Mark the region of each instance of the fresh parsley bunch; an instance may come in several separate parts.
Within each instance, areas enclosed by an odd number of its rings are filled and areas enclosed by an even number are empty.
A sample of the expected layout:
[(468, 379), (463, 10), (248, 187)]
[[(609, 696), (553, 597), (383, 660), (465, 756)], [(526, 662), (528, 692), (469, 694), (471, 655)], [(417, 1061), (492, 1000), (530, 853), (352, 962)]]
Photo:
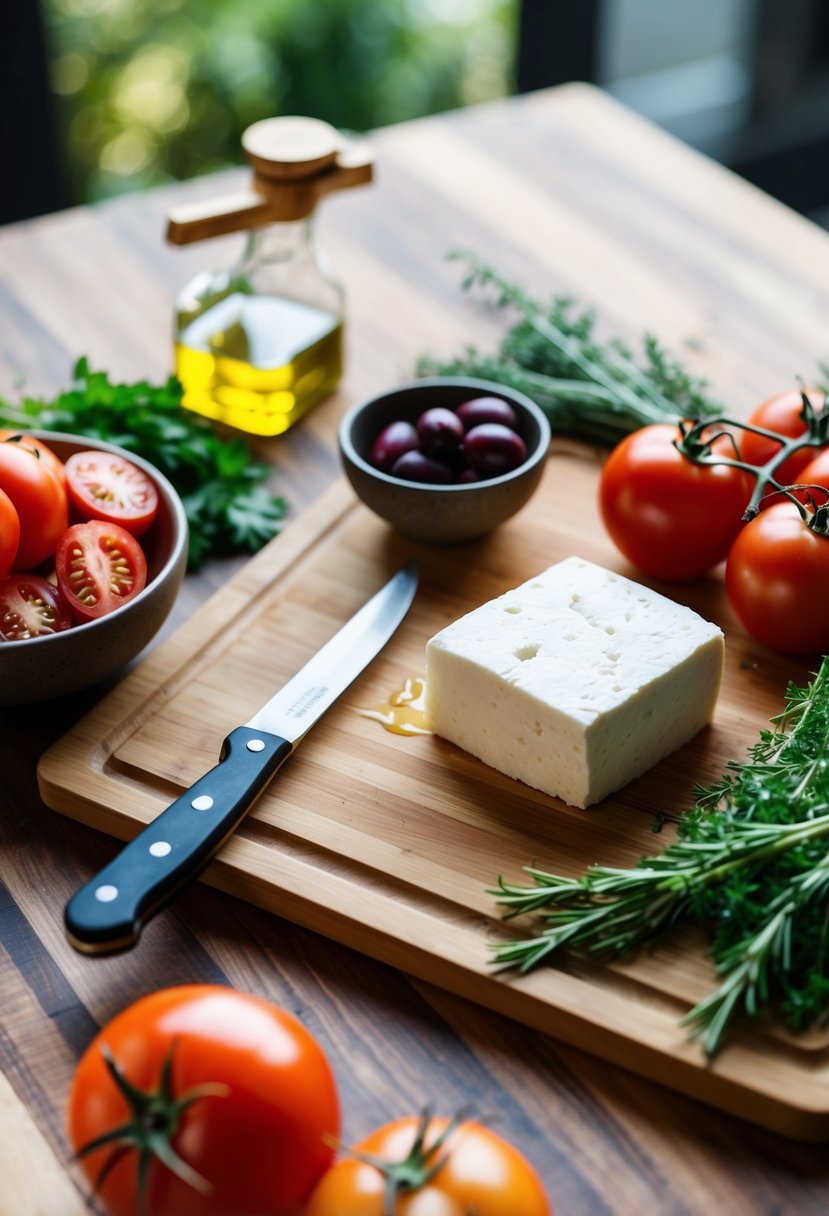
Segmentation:
[(217, 435), (209, 422), (182, 408), (182, 386), (174, 376), (158, 386), (145, 381), (128, 384), (113, 384), (105, 372), (91, 371), (85, 357), (80, 359), (74, 369), (72, 387), (50, 401), (25, 397), (16, 405), (0, 400), (0, 423), (6, 426), (67, 432), (114, 443), (148, 460), (169, 479), (183, 500), (190, 531), (189, 566), (195, 570), (210, 556), (244, 551), (255, 552), (278, 532), (287, 510), (284, 499), (273, 496), (263, 484), (273, 470), (268, 465), (253, 460), (247, 443), (241, 438), (224, 439)]

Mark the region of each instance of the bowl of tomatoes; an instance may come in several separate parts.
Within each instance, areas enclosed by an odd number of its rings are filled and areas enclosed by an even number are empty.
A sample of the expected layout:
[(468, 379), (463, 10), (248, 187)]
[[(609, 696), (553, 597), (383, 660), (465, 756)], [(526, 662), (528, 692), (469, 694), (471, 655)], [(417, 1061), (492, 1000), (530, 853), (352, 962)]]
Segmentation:
[(362, 501), (403, 535), (433, 545), (454, 545), (474, 540), (500, 525), (525, 505), (538, 486), (543, 475), (551, 437), (549, 422), (541, 409), (524, 394), (493, 382), (471, 378), (445, 376), (426, 378), (403, 385), (354, 406), (342, 419), (339, 430), (339, 453), (348, 479)]
[(116, 674), (147, 645), (169, 615), (186, 569), (188, 532), (183, 504), (167, 479), (146, 461), (112, 444), (68, 434), (0, 431), (0, 705), (14, 705), (50, 699), (90, 686)]

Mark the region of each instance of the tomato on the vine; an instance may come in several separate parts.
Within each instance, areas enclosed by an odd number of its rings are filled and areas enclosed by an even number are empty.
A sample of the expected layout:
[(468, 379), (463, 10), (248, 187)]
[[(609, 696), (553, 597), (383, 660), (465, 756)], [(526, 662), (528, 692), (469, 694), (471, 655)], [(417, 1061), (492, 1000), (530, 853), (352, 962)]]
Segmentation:
[(100, 618), (133, 599), (146, 585), (147, 569), (146, 558), (137, 540), (119, 525), (93, 520), (69, 527), (60, 538), (55, 555), (55, 563), (58, 586), (77, 621), (83, 623)]
[[(93, 1185), (110, 1159), (113, 1163), (97, 1190), (110, 1216), (218, 1216), (283, 1216), (296, 1210), (334, 1157), (330, 1143), (339, 1131), (339, 1107), (333, 1074), (321, 1047), (299, 1021), (262, 998), (213, 985), (193, 985), (158, 991), (140, 1000), (114, 1018), (98, 1035), (77, 1066), (69, 1101), (69, 1129), (71, 1141)], [(124, 1134), (86, 1153), (84, 1149), (121, 1127)], [(135, 1091), (154, 1095), (153, 1105), (140, 1111)], [(143, 1206), (138, 1199), (142, 1157), (146, 1167), (146, 1187)]]
[[(797, 479), (799, 483), (825, 488), (828, 493), (823, 495), (819, 490), (809, 492), (807, 489), (793, 491), (794, 497), (807, 504), (811, 495), (816, 506), (823, 506), (829, 501), (829, 447), (820, 451), (818, 455), (814, 455), (814, 450), (811, 450), (812, 458), (808, 464), (802, 469)], [(783, 496), (777, 495), (778, 500)]]
[[(773, 396), (762, 403), (748, 418), (749, 423), (777, 433), (786, 438), (795, 438), (804, 434), (807, 427), (802, 415), (803, 403), (801, 392), (796, 388)], [(780, 450), (781, 444), (773, 440), (749, 431), (741, 431), (739, 442), (742, 459), (752, 465), (763, 466)], [(790, 455), (774, 473), (775, 480), (782, 485), (794, 484), (802, 479), (801, 472), (814, 457), (816, 449), (812, 447), (805, 447)], [(808, 389), (806, 394), (816, 412), (823, 407), (824, 393), (816, 389)]]
[(71, 454), (65, 465), (68, 495), (77, 515), (84, 519), (98, 519), (118, 524), (137, 537), (145, 532), (157, 514), (159, 498), (157, 489), (150, 477), (136, 465), (116, 454), (93, 450)]
[[(550, 1216), (551, 1209), (538, 1175), (524, 1156), (510, 1143), (480, 1123), (464, 1120), (452, 1129), (447, 1118), (411, 1117), (401, 1118), (378, 1129), (353, 1148), (354, 1156), (341, 1159), (323, 1175), (311, 1196), (303, 1216), (387, 1216), (389, 1188), (395, 1197), (394, 1216), (489, 1216)], [(390, 1178), (402, 1180), (392, 1187)], [(450, 1129), (443, 1143), (437, 1142)]]
[[(690, 580), (710, 570), (727, 556), (730, 547), (743, 525), (742, 514), (749, 501), (753, 485), (752, 477), (733, 466), (697, 464), (674, 446), (680, 435), (678, 428), (669, 424), (654, 424), (630, 434), (614, 448), (603, 467), (599, 490), (599, 504), (606, 529), (621, 553), (641, 571), (654, 578), (675, 581)], [(734, 457), (734, 448), (725, 436), (714, 441), (713, 454), (728, 458)]]
[(11, 568), (17, 552), (20, 534), (20, 526), (19, 517), (11, 500), (5, 492), (0, 489), (0, 577), (5, 576)]
[(50, 635), (70, 628), (73, 623), (72, 615), (59, 593), (49, 582), (39, 576), (27, 573), (9, 575), (0, 580), (0, 642), (12, 642)]
[(51, 556), (61, 535), (68, 523), (67, 494), (54, 475), (36, 453), (11, 442), (0, 442), (0, 487), (10, 498), (18, 514), (20, 526), (20, 537), (12, 568), (17, 571), (25, 571), (37, 566)]
[(786, 502), (772, 506), (745, 526), (729, 553), (725, 577), (728, 596), (736, 614), (745, 628), (756, 640), (783, 654), (803, 655), (829, 652), (829, 613), (825, 610), (829, 600), (829, 536), (821, 535), (806, 527), (795, 504)]

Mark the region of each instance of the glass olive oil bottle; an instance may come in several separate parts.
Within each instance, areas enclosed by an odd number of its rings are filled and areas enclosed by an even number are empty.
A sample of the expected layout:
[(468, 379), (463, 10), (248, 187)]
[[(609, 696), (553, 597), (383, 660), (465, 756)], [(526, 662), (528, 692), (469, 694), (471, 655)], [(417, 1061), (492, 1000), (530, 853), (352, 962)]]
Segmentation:
[(343, 370), (344, 295), (314, 241), (312, 210), (319, 197), (333, 190), (370, 180), (372, 165), (363, 148), (348, 147), (334, 129), (316, 120), (287, 118), (256, 123), (244, 133), (243, 146), (255, 169), (254, 191), (171, 213), (167, 239), (179, 244), (247, 227), (246, 244), (240, 260), (226, 271), (199, 273), (180, 294), (176, 309), (175, 370), (184, 387), (184, 406), (246, 432), (266, 436), (282, 434), (336, 387)]

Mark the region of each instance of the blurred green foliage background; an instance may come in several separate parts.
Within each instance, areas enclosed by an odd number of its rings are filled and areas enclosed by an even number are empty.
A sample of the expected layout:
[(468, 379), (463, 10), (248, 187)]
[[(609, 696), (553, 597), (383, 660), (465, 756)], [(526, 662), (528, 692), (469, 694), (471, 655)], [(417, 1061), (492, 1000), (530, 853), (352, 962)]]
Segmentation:
[(125, 192), (174, 178), (184, 178), (241, 160), (239, 141), (244, 127), (270, 115), (295, 113), (320, 117), (346, 129), (361, 130), (504, 95), (510, 91), (518, 0), (45, 0), (44, 10), (50, 47), (50, 71), (74, 202)]

